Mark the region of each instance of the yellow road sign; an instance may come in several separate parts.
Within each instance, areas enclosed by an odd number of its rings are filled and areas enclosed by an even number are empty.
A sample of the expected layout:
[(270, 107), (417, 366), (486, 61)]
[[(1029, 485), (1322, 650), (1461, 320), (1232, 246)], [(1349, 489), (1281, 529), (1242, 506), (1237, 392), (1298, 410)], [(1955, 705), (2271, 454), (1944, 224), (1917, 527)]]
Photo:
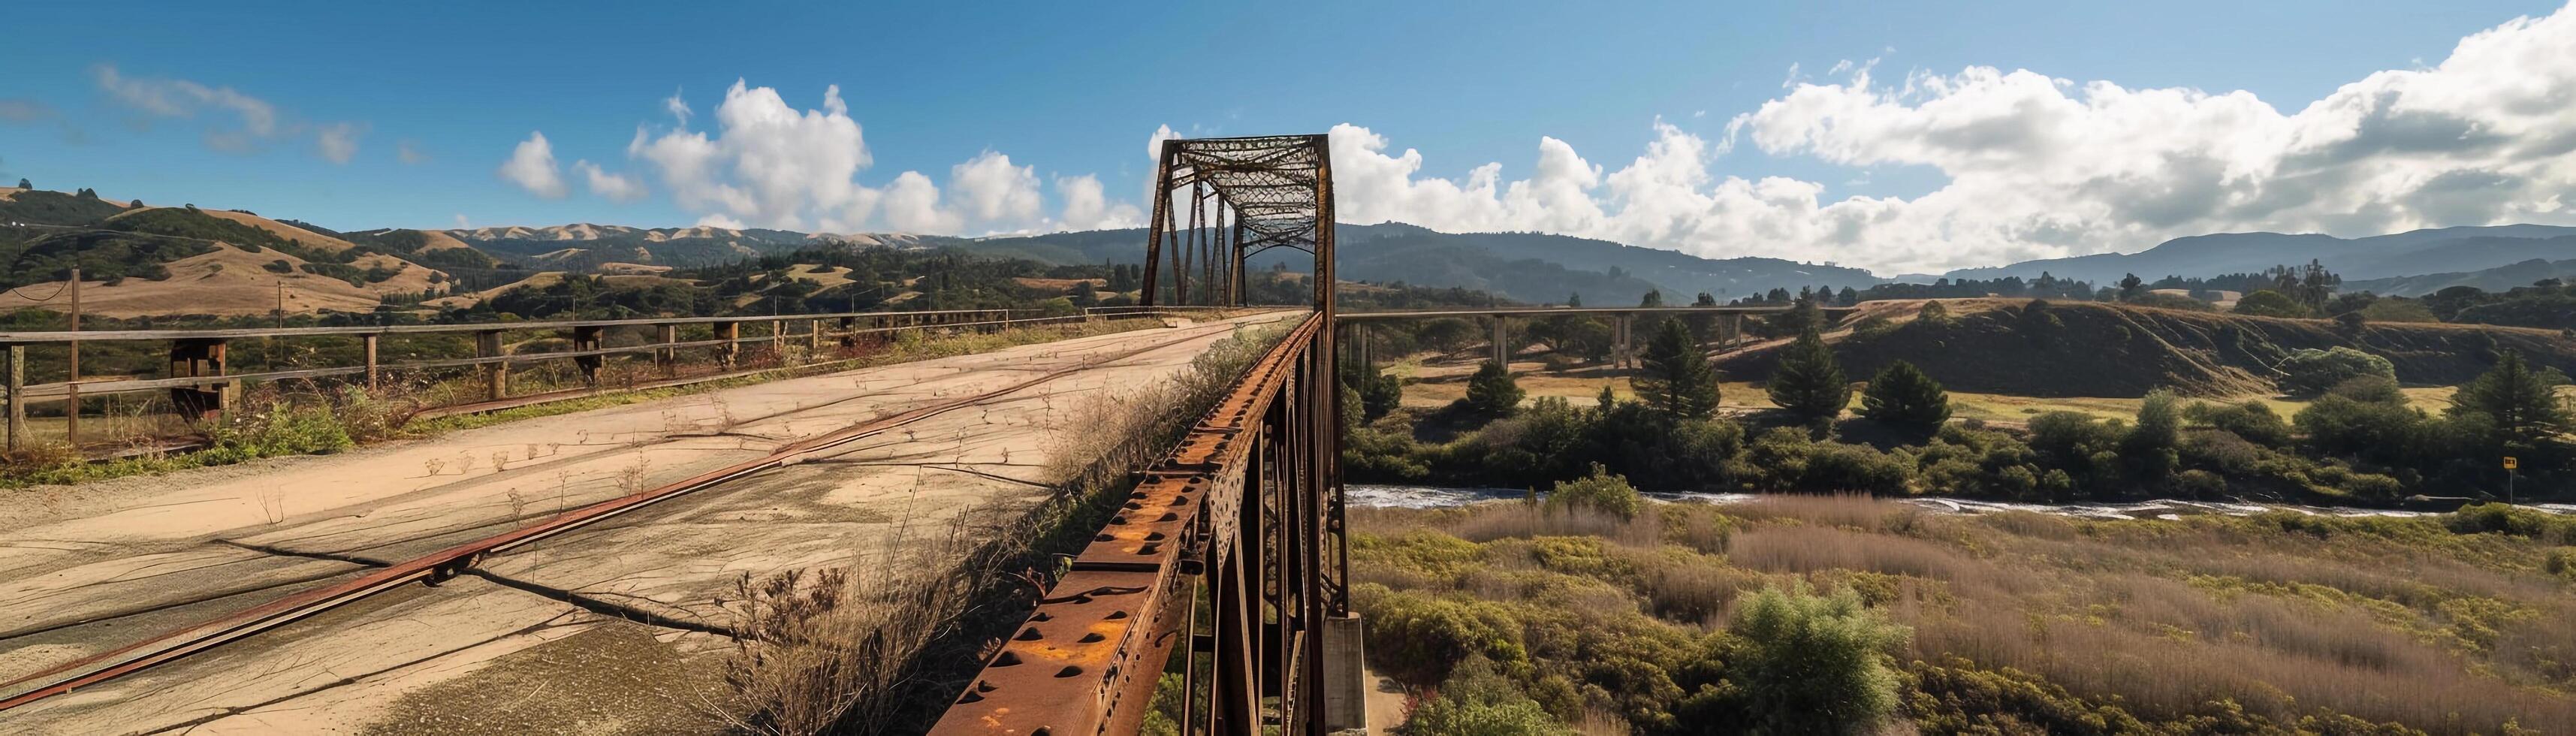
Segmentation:
[(2518, 468), (2518, 458), (2513, 456), (2505, 456), (2502, 460), (2504, 469), (2512, 470)]

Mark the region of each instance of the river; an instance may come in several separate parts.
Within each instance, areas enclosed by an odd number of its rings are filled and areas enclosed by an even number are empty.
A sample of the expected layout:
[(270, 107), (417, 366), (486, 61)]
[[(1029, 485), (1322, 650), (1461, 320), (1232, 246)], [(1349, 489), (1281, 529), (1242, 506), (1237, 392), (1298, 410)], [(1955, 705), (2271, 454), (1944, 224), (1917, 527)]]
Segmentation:
[[(2288, 511), (2312, 515), (2409, 517), (2427, 515), (2434, 512), (2351, 507), (2229, 502), (2215, 502), (2165, 499), (2120, 503), (2031, 504), (1936, 497), (1891, 499), (1942, 513), (1982, 513), (2019, 510), (2066, 516), (2130, 519), (2176, 519), (2186, 515), (2209, 514), (2248, 515), (2270, 511)], [(1528, 492), (1517, 489), (1350, 484), (1346, 485), (1346, 502), (1351, 506), (1387, 508), (1444, 508), (1494, 501), (1523, 499)], [(1663, 502), (1725, 504), (1759, 502), (1760, 494), (1683, 492), (1643, 494), (1651, 499)], [(2527, 508), (2553, 513), (2576, 515), (2576, 503), (2521, 504)]]

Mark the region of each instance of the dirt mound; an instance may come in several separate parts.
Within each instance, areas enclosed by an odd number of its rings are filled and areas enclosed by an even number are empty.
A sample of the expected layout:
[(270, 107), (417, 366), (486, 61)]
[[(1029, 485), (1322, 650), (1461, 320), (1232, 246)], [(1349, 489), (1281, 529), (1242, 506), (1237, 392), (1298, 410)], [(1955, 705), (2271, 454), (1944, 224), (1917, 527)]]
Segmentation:
[[(2035, 310), (2025, 300), (1940, 300), (1951, 315), (1938, 323), (1916, 319), (1922, 300), (1868, 302), (1826, 335), (1849, 378), (1861, 381), (1897, 359), (1907, 360), (1954, 390), (2034, 396), (2130, 397), (2162, 387), (2193, 395), (2227, 396), (2276, 392), (2274, 367), (2293, 350), (2347, 346), (2389, 358), (2403, 383), (2452, 386), (2487, 369), (2503, 350), (2516, 350), (2542, 364), (2576, 372), (2576, 342), (2547, 330), (2451, 324), (2372, 323), (2351, 331), (2329, 320), (2283, 319), (2081, 302), (2054, 302)], [(1785, 341), (1770, 341), (1720, 357), (1717, 365), (1733, 380), (1766, 380)]]

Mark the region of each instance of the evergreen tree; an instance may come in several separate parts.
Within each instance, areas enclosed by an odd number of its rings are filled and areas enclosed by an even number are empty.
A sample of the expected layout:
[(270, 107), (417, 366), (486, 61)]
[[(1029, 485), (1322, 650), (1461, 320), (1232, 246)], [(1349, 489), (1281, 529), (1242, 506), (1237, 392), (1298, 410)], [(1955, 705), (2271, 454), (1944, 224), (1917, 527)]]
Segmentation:
[(2505, 442), (2529, 446), (2553, 436), (2567, 425), (2568, 415), (2555, 395), (2555, 387), (2566, 380), (2551, 370), (2534, 371), (2518, 351), (2507, 350), (2489, 371), (2460, 386), (2447, 413), (2454, 417), (2474, 414), (2486, 416)]
[(1464, 402), (1469, 410), (1483, 416), (1492, 417), (1508, 416), (1515, 411), (1525, 394), (1502, 363), (1488, 361), (1470, 378)]
[(1715, 297), (1711, 294), (1707, 292), (1699, 292), (1695, 300), (1693, 306), (1700, 307), (1713, 307), (1718, 305)]
[(1568, 307), (1582, 307), (1582, 301), (1579, 292), (1575, 293), (1571, 293), (1566, 303)]
[(32, 185), (28, 179), (22, 178), (17, 182), (17, 188), (24, 189), (33, 189)]
[(1949, 418), (1951, 411), (1949, 398), (1941, 385), (1909, 362), (1898, 360), (1879, 372), (1869, 383), (1862, 397), (1861, 415), (1880, 422), (1925, 430), (1936, 429)]
[(1853, 306), (1860, 302), (1860, 298), (1859, 293), (1851, 287), (1845, 286), (1838, 292), (1836, 300), (1837, 305), (1842, 306)]
[(2143, 280), (2134, 273), (2128, 273), (2118, 283), (2120, 300), (2125, 301), (2131, 301), (2145, 293), (2145, 285)]
[(1691, 331), (1678, 320), (1665, 320), (1650, 340), (1642, 360), (1643, 373), (1632, 381), (1641, 399), (1668, 417), (1679, 419), (1699, 419), (1714, 414), (1720, 397), (1717, 374), (1707, 361)]
[(1640, 302), (1640, 307), (1651, 308), (1660, 307), (1664, 306), (1663, 299), (1661, 292), (1659, 291), (1650, 291), (1644, 294)]
[(1850, 399), (1850, 387), (1830, 348), (1826, 346), (1817, 330), (1811, 325), (1802, 331), (1794, 343), (1785, 349), (1766, 387), (1771, 401), (1794, 415), (1809, 421), (1828, 420), (1839, 415)]

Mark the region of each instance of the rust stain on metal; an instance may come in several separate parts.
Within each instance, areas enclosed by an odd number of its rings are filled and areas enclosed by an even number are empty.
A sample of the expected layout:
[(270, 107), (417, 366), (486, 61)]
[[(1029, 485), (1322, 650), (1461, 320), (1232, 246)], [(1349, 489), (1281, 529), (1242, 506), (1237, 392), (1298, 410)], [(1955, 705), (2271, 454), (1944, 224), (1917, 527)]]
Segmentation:
[(1278, 396), (1297, 361), (1310, 349), (1326, 318), (1319, 313), (1304, 320), (1248, 370), (1166, 459), (1154, 465), (1022, 626), (1006, 643), (930, 732), (934, 734), (987, 733), (1060, 736), (1083, 736), (1133, 728), (1150, 702), (1163, 663), (1183, 637), (1180, 598), (1192, 588), (1177, 562), (1202, 547), (1199, 519), (1204, 510), (1226, 520), (1241, 502), (1242, 467), (1252, 444), (1241, 440), (1264, 407)]

